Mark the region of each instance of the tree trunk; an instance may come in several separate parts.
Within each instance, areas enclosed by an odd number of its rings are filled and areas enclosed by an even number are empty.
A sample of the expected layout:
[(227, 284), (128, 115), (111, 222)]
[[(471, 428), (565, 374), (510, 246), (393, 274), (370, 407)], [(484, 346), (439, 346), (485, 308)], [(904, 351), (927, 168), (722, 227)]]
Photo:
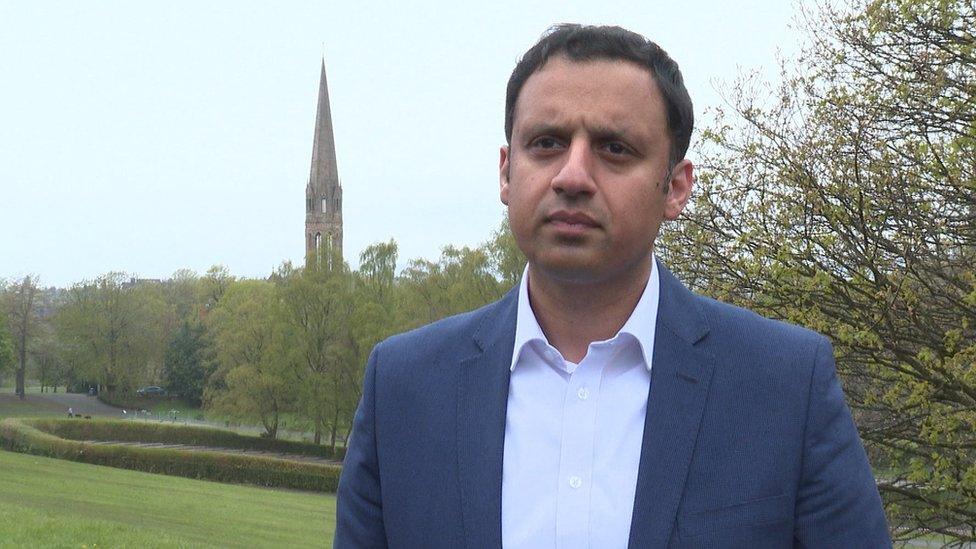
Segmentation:
[(334, 408), (334, 412), (331, 425), (331, 450), (334, 456), (336, 446), (337, 433), (340, 411), (338, 404)]
[(26, 361), (26, 334), (22, 332), (21, 341), (19, 352), (19, 363), (16, 375), (16, 393), (22, 401), (25, 397), (25, 383)]

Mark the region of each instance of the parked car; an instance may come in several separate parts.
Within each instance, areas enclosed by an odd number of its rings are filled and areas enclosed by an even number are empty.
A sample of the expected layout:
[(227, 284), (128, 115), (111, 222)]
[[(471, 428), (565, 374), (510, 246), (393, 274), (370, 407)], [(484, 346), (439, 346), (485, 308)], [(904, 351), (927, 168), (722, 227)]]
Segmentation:
[(136, 391), (137, 395), (142, 397), (157, 396), (166, 396), (167, 392), (164, 388), (157, 386), (147, 386), (141, 388)]

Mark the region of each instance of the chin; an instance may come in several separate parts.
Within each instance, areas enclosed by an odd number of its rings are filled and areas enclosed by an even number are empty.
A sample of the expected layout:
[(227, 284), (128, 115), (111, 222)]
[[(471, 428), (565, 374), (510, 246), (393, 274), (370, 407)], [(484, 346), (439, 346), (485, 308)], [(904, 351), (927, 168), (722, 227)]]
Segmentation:
[(600, 280), (606, 276), (598, 263), (591, 261), (585, 261), (580, 258), (573, 260), (566, 258), (559, 258), (539, 257), (530, 262), (534, 270), (549, 278), (570, 283), (586, 283)]

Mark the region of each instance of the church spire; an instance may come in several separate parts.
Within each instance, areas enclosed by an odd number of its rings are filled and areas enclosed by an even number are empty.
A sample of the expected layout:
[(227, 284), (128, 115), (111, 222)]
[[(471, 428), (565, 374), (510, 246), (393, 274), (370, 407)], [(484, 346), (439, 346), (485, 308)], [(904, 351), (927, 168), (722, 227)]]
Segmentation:
[(310, 174), (306, 190), (306, 257), (320, 257), (326, 252), (331, 259), (333, 252), (337, 252), (341, 258), (342, 242), (342, 191), (338, 176), (333, 128), (325, 65), (323, 56), (321, 68), (317, 109), (314, 132)]
[(331, 182), (338, 180), (335, 146), (326, 72), (323, 58), (321, 68), (317, 109), (313, 142), (310, 182), (313, 186), (323, 189)]

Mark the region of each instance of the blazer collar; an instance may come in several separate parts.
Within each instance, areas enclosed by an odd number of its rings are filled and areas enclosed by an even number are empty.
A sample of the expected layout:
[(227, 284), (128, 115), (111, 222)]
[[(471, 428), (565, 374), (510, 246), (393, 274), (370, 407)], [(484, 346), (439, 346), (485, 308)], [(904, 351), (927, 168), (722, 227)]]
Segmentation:
[[(709, 333), (708, 324), (696, 297), (686, 288), (658, 261), (655, 266), (660, 269), (660, 295), (653, 354), (653, 364), (629, 542), (633, 548), (664, 545), (671, 535), (690, 463), (714, 367), (712, 356), (696, 345)], [(487, 308), (473, 338), (480, 352), (459, 361), (457, 422), (458, 470), (461, 493), (461, 514), (467, 545), (479, 547), (501, 547), (501, 496), (505, 425), (512, 353), (514, 346), (518, 295), (516, 286), (503, 299)]]
[(658, 262), (660, 269), (661, 291), (651, 377), (629, 544), (633, 548), (666, 545), (673, 531), (678, 507), (682, 495), (705, 405), (714, 366), (713, 357), (696, 345), (709, 333), (708, 325), (697, 298)]
[(502, 299), (488, 307), (474, 335), (474, 340), (480, 352), (460, 360), (459, 371), (457, 423), (458, 469), (461, 496), (461, 515), (467, 545), (477, 547), (501, 547), (501, 497), (505, 426), (510, 376), (510, 363), (514, 347), (514, 331), (517, 309), (517, 286)]

